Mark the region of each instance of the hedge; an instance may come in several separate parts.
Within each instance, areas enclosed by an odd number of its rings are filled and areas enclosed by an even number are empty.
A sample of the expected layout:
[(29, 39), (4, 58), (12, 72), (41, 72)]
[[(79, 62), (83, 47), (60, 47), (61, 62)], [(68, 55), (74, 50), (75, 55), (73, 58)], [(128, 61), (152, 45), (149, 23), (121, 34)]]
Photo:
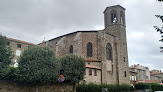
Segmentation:
[(17, 77), (17, 67), (9, 67), (8, 70), (9, 71), (7, 75), (1, 80), (3, 80), (16, 81)]
[(149, 89), (151, 85), (151, 88), (153, 91), (163, 91), (163, 85), (160, 85), (156, 83), (140, 83), (135, 86), (136, 90), (142, 90)]
[(128, 85), (125, 84), (119, 85), (103, 84), (101, 85), (95, 84), (91, 84), (93, 83), (89, 84), (82, 84), (77, 87), (77, 92), (101, 92), (102, 87), (103, 88), (107, 88), (108, 90), (108, 92), (115, 92), (128, 91), (132, 90), (132, 87)]

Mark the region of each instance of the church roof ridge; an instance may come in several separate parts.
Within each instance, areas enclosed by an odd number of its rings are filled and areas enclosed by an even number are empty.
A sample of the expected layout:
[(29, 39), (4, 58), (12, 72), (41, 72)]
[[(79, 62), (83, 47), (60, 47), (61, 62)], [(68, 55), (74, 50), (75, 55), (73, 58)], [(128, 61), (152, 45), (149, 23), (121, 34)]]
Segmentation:
[[(79, 30), (81, 31), (77, 31), (69, 33), (68, 33), (64, 35), (59, 36), (46, 41), (45, 42), (53, 40), (58, 38), (72, 34), (80, 32), (97, 32), (102, 30), (82, 30), (84, 31)], [(41, 44), (40, 42), (39, 44)]]

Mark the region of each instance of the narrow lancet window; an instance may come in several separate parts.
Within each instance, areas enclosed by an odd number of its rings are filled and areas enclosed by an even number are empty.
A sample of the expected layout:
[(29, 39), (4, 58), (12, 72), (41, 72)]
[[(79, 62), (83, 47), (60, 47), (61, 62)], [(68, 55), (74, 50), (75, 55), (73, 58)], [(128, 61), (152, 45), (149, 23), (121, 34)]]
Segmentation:
[(88, 57), (92, 57), (92, 43), (89, 42), (87, 45), (87, 55)]
[(112, 49), (110, 44), (108, 43), (106, 47), (106, 58), (109, 60), (111, 60), (112, 56)]
[(73, 53), (73, 46), (71, 44), (70, 49), (69, 53), (70, 52), (72, 55)]

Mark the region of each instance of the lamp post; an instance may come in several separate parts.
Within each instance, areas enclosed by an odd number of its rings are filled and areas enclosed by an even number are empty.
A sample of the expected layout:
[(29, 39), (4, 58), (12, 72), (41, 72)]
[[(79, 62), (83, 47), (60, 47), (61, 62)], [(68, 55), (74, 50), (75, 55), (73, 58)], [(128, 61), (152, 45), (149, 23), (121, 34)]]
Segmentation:
[(60, 60), (59, 69), (59, 73), (58, 84), (58, 92), (59, 92), (59, 85), (60, 81), (59, 80), (60, 76), (60, 72), (61, 62), (61, 58), (60, 56)]

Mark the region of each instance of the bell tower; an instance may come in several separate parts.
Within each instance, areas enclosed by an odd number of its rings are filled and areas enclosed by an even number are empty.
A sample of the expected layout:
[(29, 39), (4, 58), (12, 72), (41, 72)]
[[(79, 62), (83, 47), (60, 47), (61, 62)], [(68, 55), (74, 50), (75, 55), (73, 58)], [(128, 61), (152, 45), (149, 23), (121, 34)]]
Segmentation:
[(109, 27), (107, 26), (117, 25), (126, 26), (125, 19), (125, 8), (121, 7), (123, 6), (117, 5), (115, 6), (111, 6), (106, 8), (104, 12), (104, 20), (105, 28)]
[(123, 7), (119, 5), (114, 5), (116, 6), (111, 6), (106, 8), (104, 12), (104, 31), (106, 34), (114, 36), (114, 43), (113, 47), (115, 51), (115, 53), (113, 55), (114, 59), (113, 63), (115, 63), (116, 70), (117, 84), (129, 84), (130, 80), (129, 82), (129, 74), (128, 59), (127, 42), (126, 33), (126, 29), (125, 12), (125, 8), (123, 8)]

